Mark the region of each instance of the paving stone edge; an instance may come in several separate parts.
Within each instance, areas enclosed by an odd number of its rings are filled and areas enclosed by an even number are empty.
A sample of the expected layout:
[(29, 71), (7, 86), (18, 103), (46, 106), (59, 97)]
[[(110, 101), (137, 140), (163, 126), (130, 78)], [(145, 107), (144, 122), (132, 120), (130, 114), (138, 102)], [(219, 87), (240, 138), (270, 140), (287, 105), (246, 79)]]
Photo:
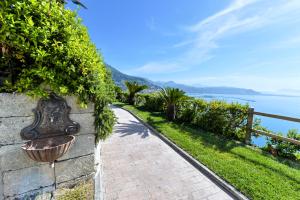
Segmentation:
[(116, 106), (116, 107), (124, 110), (128, 112), (134, 116), (136, 118), (144, 125), (148, 128), (158, 137), (169, 146), (176, 152), (192, 165), (197, 169), (204, 174), (212, 181), (219, 186), (227, 193), (232, 197), (235, 199), (240, 200), (249, 200), (247, 197), (240, 192), (234, 187), (221, 178), (212, 171), (206, 167), (206, 166), (195, 159), (182, 149), (163, 135), (150, 125), (142, 120), (141, 118), (131, 111), (125, 108), (123, 108)]
[(94, 200), (103, 200), (103, 188), (102, 177), (103, 173), (101, 155), (101, 141), (99, 141), (95, 146), (95, 168), (94, 185)]

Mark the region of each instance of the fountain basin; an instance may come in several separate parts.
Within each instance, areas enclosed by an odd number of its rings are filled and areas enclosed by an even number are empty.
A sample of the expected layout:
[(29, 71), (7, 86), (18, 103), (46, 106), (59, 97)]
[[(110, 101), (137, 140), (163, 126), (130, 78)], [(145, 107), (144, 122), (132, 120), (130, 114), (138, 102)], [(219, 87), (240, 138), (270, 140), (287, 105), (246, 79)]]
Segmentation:
[(53, 137), (43, 138), (31, 140), (25, 143), (22, 147), (22, 148), (27, 155), (33, 160), (40, 162), (53, 162), (64, 155), (70, 148), (74, 142), (75, 140), (75, 136), (71, 135), (63, 135), (61, 136), (57, 136)]

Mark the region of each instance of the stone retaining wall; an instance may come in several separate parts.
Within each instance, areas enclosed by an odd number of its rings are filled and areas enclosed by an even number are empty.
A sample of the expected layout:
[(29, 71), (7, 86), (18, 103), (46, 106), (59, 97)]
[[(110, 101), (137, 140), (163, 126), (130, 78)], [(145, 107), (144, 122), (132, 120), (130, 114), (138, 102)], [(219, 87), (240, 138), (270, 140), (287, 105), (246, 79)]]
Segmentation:
[(20, 136), (20, 130), (31, 124), (34, 119), (34, 115), (32, 111), (37, 105), (38, 101), (24, 95), (0, 93), (0, 200), (7, 199), (13, 199), (34, 196), (43, 193), (48, 193), (53, 191), (57, 188), (69, 186), (74, 184), (81, 180), (94, 176), (95, 158), (94, 159), (95, 144), (93, 106), (91, 103), (87, 109), (80, 109), (76, 103), (76, 98), (72, 97), (66, 97), (67, 102), (71, 109), (70, 119), (80, 124), (80, 132), (76, 135), (76, 141), (70, 150), (61, 158), (55, 163), (53, 168), (47, 163), (42, 163), (36, 162), (28, 158), (26, 154), (22, 151), (21, 146), (24, 142)]

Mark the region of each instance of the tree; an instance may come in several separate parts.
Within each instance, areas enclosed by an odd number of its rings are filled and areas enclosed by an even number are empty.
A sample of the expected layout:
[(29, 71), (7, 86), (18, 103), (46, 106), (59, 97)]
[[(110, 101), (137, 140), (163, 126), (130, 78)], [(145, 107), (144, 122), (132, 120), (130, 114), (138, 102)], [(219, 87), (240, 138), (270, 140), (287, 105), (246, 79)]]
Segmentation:
[(177, 88), (172, 88), (168, 87), (166, 88), (162, 88), (160, 92), (160, 95), (164, 102), (166, 109), (166, 111), (167, 119), (171, 121), (175, 120), (176, 116), (176, 110), (179, 102), (185, 98), (185, 92)]
[(128, 102), (130, 105), (134, 105), (135, 99), (135, 95), (139, 92), (143, 90), (148, 88), (148, 86), (146, 85), (140, 85), (135, 81), (133, 82), (125, 81), (125, 84), (128, 90)]
[[(86, 9), (88, 8), (83, 4), (79, 1), (81, 0), (72, 0), (73, 3), (82, 7)], [(58, 0), (56, 1), (60, 2), (64, 4), (68, 2), (65, 0)]]

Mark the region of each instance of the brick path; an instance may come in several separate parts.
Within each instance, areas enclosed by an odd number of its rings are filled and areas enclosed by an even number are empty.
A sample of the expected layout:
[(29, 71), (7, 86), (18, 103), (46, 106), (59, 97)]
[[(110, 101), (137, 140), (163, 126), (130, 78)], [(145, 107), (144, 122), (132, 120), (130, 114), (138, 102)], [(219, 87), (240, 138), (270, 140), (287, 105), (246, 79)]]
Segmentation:
[(104, 200), (175, 200), (179, 199), (186, 200), (196, 200), (200, 199), (211, 200), (224, 200), (232, 198), (211, 181), (207, 177), (197, 170), (157, 137), (153, 134), (133, 116), (128, 112), (119, 108), (112, 108), (118, 118), (118, 122), (115, 127), (113, 135), (102, 143), (101, 152), (101, 156), (103, 167), (103, 189)]

